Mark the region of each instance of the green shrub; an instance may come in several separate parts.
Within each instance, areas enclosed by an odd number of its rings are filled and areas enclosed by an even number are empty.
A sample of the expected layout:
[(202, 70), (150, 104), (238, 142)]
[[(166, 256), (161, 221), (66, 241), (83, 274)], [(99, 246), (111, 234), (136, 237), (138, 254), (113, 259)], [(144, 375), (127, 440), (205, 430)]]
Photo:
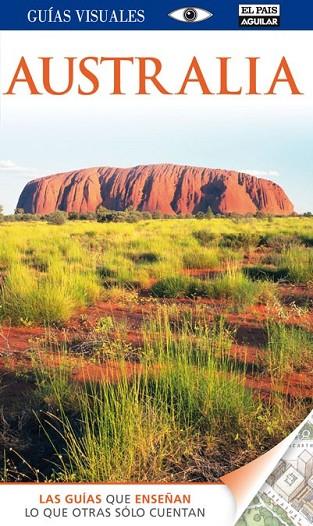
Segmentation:
[(185, 268), (194, 269), (203, 269), (216, 268), (220, 261), (220, 256), (218, 248), (204, 248), (202, 249), (196, 249), (188, 251), (183, 255), (183, 264)]
[(136, 263), (143, 264), (149, 264), (157, 262), (160, 260), (160, 256), (157, 254), (153, 252), (144, 252), (142, 253), (134, 254), (130, 256), (132, 260)]
[(278, 268), (278, 269), (270, 267), (262, 266), (256, 266), (252, 267), (244, 267), (243, 270), (244, 274), (249, 278), (253, 280), (267, 280), (275, 282), (284, 281), (288, 280), (288, 270), (283, 268)]
[(307, 247), (313, 247), (313, 236), (311, 235), (300, 235), (299, 237), (302, 243)]
[(191, 279), (188, 285), (186, 292), (186, 296), (191, 297), (211, 297), (212, 295), (212, 283), (213, 282), (204, 280), (198, 279)]
[(200, 230), (193, 232), (194, 239), (195, 237), (201, 246), (208, 247), (212, 246), (216, 241), (218, 238), (217, 234), (214, 233), (207, 230)]
[(264, 235), (264, 234), (260, 237), (259, 246), (265, 246), (271, 249), (276, 252), (280, 252), (285, 249), (299, 242), (299, 236), (292, 234), (276, 234), (270, 233)]
[(104, 279), (109, 278), (113, 278), (117, 276), (117, 271), (107, 267), (103, 266), (99, 267), (98, 267), (97, 271), (100, 277), (100, 278)]
[(50, 224), (59, 225), (63, 225), (66, 221), (67, 217), (67, 213), (60, 210), (56, 210), (56, 211), (52, 213), (47, 216), (47, 222)]
[(228, 234), (223, 234), (219, 243), (220, 246), (224, 248), (241, 249), (239, 248), (248, 249), (251, 247), (256, 247), (259, 242), (259, 235), (250, 233), (242, 232), (244, 233), (232, 234), (234, 233)]
[(151, 292), (154, 296), (166, 298), (173, 298), (184, 297), (187, 293), (190, 281), (189, 277), (177, 276), (165, 278), (160, 280), (151, 287)]

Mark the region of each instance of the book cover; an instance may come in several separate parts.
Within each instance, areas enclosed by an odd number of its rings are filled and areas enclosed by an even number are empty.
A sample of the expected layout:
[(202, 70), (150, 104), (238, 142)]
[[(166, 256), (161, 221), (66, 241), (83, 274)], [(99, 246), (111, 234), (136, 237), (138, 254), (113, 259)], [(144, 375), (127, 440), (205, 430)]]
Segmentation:
[(213, 524), (217, 526), (308, 526), (313, 523), (313, 422), (312, 418), (313, 354), (313, 207), (312, 158), (313, 74), (311, 64), (313, 38), (312, 8), (304, 2), (255, 3), (215, 0), (190, 5), (174, 0), (152, 5), (147, 1), (93, 2), (74, 0), (53, 3), (13, 1), (0, 8), (0, 518), (20, 524), (159, 524)]

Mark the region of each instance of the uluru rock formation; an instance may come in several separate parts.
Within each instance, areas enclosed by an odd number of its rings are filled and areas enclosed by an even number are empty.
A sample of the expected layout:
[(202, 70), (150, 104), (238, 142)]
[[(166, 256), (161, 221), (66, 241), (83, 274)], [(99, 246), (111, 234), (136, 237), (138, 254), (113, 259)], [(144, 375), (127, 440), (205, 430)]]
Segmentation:
[(168, 164), (156, 164), (152, 165), (141, 165), (130, 168), (97, 167), (56, 174), (30, 181), (22, 191), (17, 206), (28, 213), (48, 214), (58, 209), (70, 212), (75, 211), (82, 213), (94, 212), (100, 205), (113, 210), (124, 210), (130, 206), (141, 211), (158, 212), (171, 215), (180, 214), (194, 214), (201, 211), (205, 212), (210, 206), (214, 213), (227, 214), (231, 213), (244, 214), (260, 212), (277, 215), (290, 215), (294, 209), (292, 204), (281, 187), (271, 181), (235, 171)]

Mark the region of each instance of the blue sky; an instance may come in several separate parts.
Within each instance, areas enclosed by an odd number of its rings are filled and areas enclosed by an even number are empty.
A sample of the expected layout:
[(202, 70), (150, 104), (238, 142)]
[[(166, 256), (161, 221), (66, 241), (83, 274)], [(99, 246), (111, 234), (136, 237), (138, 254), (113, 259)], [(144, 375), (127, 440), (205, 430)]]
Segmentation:
[(312, 145), (313, 119), (304, 111), (293, 111), (291, 115), (280, 111), (276, 114), (265, 112), (263, 107), (235, 105), (222, 110), (188, 99), (172, 104), (158, 100), (156, 105), (149, 101), (133, 106), (123, 98), (123, 102), (118, 106), (96, 110), (96, 105), (82, 105), (79, 109), (63, 107), (61, 112), (47, 110), (44, 116), (39, 112), (33, 115), (25, 108), (23, 113), (7, 111), (4, 106), (0, 123), (0, 177), (1, 185), (0, 202), (8, 213), (14, 210), (20, 192), (28, 180), (52, 173), (97, 165), (128, 166), (144, 163), (167, 162), (240, 170), (270, 178), (282, 186), (299, 212), (313, 211), (313, 152)]

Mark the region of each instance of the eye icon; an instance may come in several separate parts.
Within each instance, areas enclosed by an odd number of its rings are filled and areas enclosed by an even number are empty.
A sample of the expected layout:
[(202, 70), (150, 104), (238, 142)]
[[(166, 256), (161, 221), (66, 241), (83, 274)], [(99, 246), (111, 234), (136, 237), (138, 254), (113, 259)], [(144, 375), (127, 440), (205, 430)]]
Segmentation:
[(213, 14), (207, 10), (201, 8), (193, 7), (188, 7), (179, 9), (170, 12), (168, 16), (182, 22), (191, 23), (200, 22), (205, 20), (213, 16)]

